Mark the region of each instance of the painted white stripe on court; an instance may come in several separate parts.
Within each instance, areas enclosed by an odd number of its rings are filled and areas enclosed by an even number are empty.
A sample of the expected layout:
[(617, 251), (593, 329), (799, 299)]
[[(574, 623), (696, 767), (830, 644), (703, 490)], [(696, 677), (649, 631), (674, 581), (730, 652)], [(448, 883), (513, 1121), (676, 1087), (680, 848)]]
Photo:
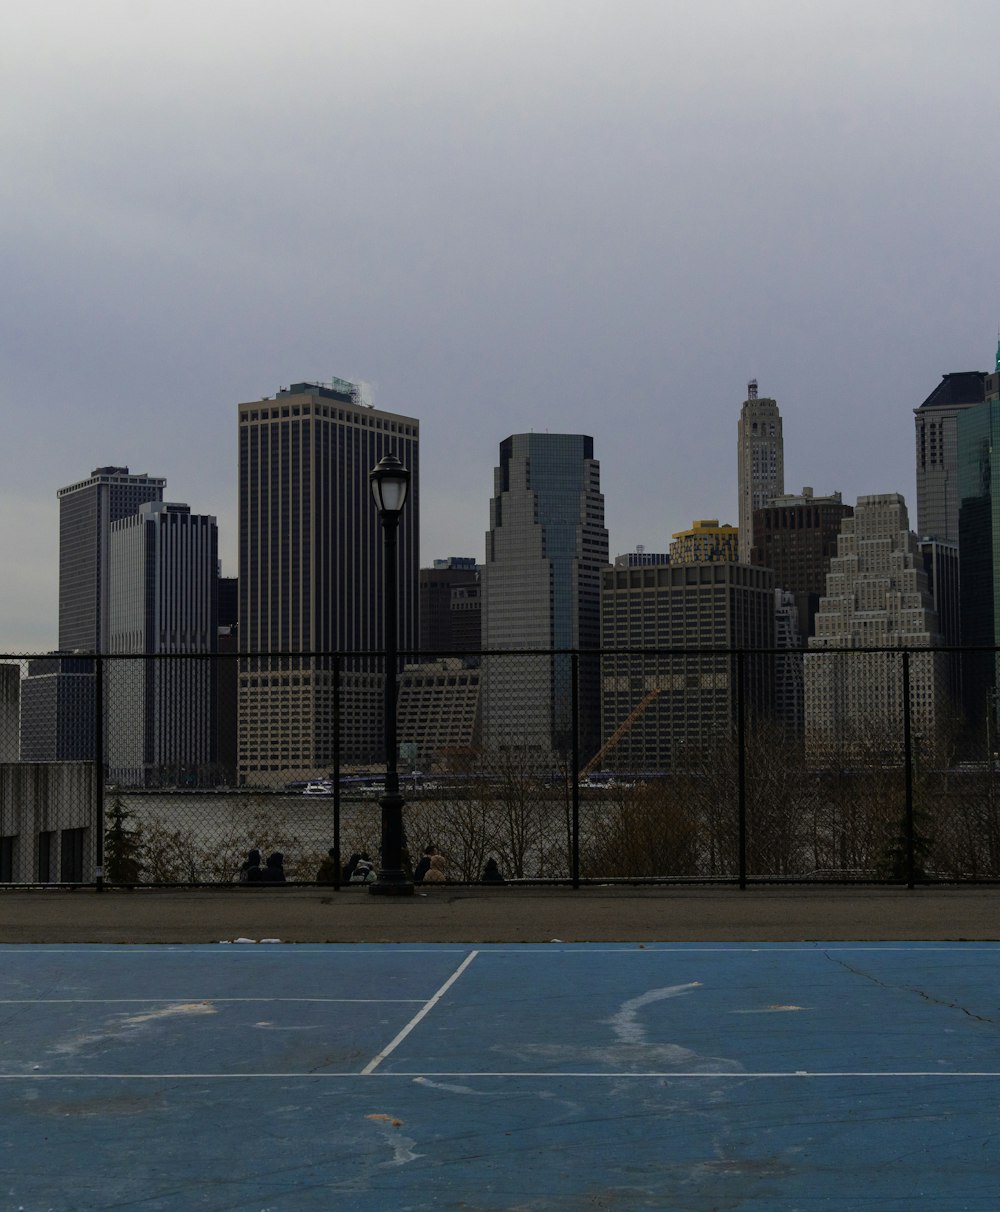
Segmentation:
[(210, 1001), (214, 1003), (270, 1003), (403, 1004), (423, 1004), (424, 998), (357, 998), (335, 997), (219, 997), (209, 995), (202, 997), (194, 996), (187, 998), (150, 997), (144, 998), (75, 998), (71, 999), (49, 998), (25, 999), (0, 999), (0, 1005), (51, 1005), (60, 1004), (73, 1005), (96, 1004), (162, 1004), (185, 1003), (193, 1001)]
[(419, 1078), (482, 1079), (538, 1079), (548, 1081), (564, 1079), (607, 1080), (653, 1080), (676, 1079), (707, 1081), (729, 1081), (747, 1079), (839, 1079), (1000, 1078), (1000, 1071), (765, 1071), (727, 1073), (656, 1071), (634, 1072), (561, 1071), (392, 1071), (375, 1074), (367, 1070), (360, 1072), (272, 1072), (250, 1073), (216, 1072), (192, 1073), (113, 1072), (61, 1073), (0, 1073), (0, 1081), (161, 1080), (224, 1080), (228, 1081), (305, 1079), (332, 1080), (350, 1080), (372, 1076), (384, 1079), (397, 1078), (411, 1080)]
[(429, 1012), (458, 979), (480, 952), (472, 951), (449, 978), (414, 1017), (380, 1053), (369, 1062), (361, 1072), (361, 1076), (368, 1076), (372, 1074), (379, 1064), (391, 1054), (395, 1049)]

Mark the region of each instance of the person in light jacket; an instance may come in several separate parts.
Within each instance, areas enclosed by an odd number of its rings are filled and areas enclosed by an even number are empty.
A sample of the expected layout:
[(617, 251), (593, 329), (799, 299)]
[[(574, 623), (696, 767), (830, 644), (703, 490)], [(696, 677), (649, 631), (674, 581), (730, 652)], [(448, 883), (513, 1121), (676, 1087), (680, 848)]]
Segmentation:
[(447, 882), (446, 865), (444, 856), (436, 852), (430, 859), (428, 868), (421, 882), (426, 883), (430, 883)]

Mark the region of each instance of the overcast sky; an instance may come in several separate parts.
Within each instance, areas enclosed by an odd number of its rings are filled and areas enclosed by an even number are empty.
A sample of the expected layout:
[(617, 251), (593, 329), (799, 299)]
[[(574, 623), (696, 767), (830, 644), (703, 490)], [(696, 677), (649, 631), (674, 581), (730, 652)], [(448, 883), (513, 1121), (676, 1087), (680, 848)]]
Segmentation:
[(593, 434), (614, 554), (642, 545), (659, 551), (696, 517), (736, 522), (736, 428), (749, 377), (777, 401), (784, 421), (786, 491), (903, 492), (915, 522), (913, 412), (946, 371), (992, 369), (1000, 310), (997, 257), (999, 5), (992, 0), (812, 0), (363, 0), (5, 0), (0, 9), (0, 398), (1, 404), (0, 651), (45, 651), (57, 642), (58, 489), (109, 463), (167, 477), (167, 498), (218, 516), (225, 575), (236, 570), (236, 406), (299, 379), (358, 378), (373, 384), (376, 405), (421, 419), (422, 558), (482, 554), (499, 441), (529, 429)]

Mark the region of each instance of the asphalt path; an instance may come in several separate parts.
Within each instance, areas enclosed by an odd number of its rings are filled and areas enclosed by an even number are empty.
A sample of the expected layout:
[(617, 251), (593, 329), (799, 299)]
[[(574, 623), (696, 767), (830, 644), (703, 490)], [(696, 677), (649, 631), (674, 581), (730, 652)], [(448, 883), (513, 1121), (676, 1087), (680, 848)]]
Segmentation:
[(146, 889), (133, 891), (50, 888), (0, 891), (0, 943), (203, 943), (271, 939), (295, 943), (699, 942), (892, 941), (1000, 941), (1000, 887), (878, 888), (752, 887), (742, 891), (736, 888), (592, 886), (579, 889), (529, 886), (478, 887), (448, 886), (419, 889), (413, 897), (380, 897), (355, 886), (336, 891), (311, 885), (260, 888)]

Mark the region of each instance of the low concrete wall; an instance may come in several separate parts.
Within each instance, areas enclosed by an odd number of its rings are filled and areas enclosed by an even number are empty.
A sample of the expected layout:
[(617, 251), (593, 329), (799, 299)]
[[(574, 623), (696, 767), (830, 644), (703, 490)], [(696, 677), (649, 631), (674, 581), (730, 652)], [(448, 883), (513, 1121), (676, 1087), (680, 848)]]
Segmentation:
[(96, 810), (93, 764), (88, 762), (58, 763), (0, 763), (0, 880), (15, 883), (55, 883), (65, 878), (72, 882), (92, 883), (95, 877), (94, 850)]

